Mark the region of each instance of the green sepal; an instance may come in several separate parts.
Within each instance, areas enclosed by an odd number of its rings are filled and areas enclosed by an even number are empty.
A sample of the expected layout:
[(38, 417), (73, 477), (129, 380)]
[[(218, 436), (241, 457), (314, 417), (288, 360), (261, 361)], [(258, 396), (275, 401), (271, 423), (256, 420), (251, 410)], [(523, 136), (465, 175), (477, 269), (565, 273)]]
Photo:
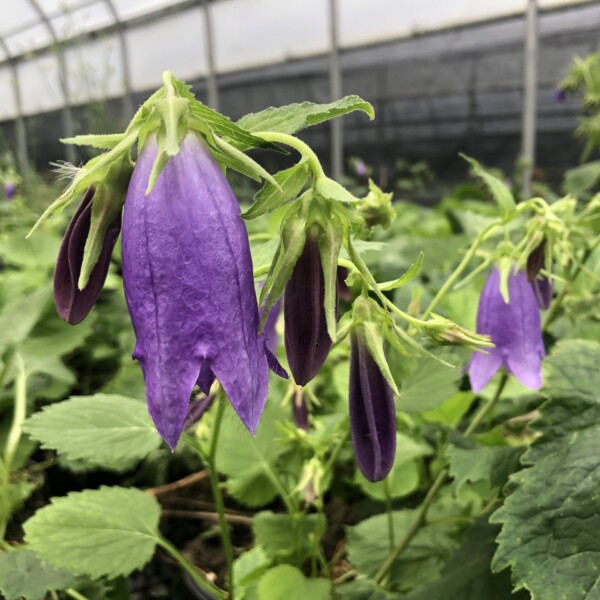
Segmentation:
[(81, 291), (85, 288), (102, 250), (107, 229), (115, 220), (121, 211), (125, 201), (128, 186), (133, 170), (133, 166), (127, 157), (124, 160), (117, 162), (110, 168), (106, 177), (97, 186), (92, 203), (90, 227), (84, 250), (80, 275), (77, 286)]
[(395, 280), (379, 284), (379, 289), (383, 291), (389, 291), (404, 286), (415, 278), (418, 274), (423, 261), (424, 255), (422, 251), (420, 251), (417, 259), (402, 276)]
[(347, 190), (341, 185), (332, 179), (325, 177), (319, 177), (314, 184), (314, 189), (317, 194), (324, 199), (337, 201), (343, 203), (351, 204), (360, 202), (360, 199), (356, 197)]
[(245, 220), (250, 220), (274, 210), (289, 200), (295, 197), (301, 191), (309, 176), (310, 170), (306, 159), (302, 159), (295, 165), (274, 175), (274, 178), (280, 186), (280, 190), (268, 182), (258, 191), (255, 197), (255, 201), (252, 205), (242, 216)]
[(260, 305), (266, 300), (259, 327), (261, 331), (270, 311), (282, 294), (305, 245), (308, 209), (313, 195), (308, 192), (295, 202), (283, 218), (281, 226), (281, 233), (280, 242), (260, 296)]
[(159, 130), (158, 137), (159, 148), (163, 151), (170, 157), (174, 157), (179, 153), (181, 144), (187, 135), (188, 130), (186, 121), (186, 117), (189, 110), (189, 101), (183, 98), (172, 96), (166, 96), (168, 97), (156, 100), (155, 107), (161, 121), (161, 129)]
[(154, 161), (150, 175), (148, 180), (148, 184), (145, 193), (146, 196), (150, 194), (155, 184), (170, 158), (164, 150), (159, 150)]
[(346, 236), (345, 241), (346, 249), (351, 260), (360, 274), (372, 290), (381, 301), (384, 306), (386, 302), (386, 299), (364, 261), (354, 246), (349, 236)]
[(60, 138), (61, 143), (75, 145), (92, 147), (102, 149), (112, 149), (125, 138), (125, 133), (118, 133), (114, 134), (106, 134), (96, 135), (92, 134), (86, 135), (82, 135), (66, 138)]
[(500, 179), (486, 170), (476, 160), (461, 153), (460, 156), (470, 164), (475, 175), (483, 180), (499, 207), (504, 221), (510, 220), (516, 214), (516, 204), (513, 196), (507, 185)]
[(112, 162), (119, 159), (121, 155), (129, 152), (137, 137), (137, 131), (134, 131), (129, 134), (111, 150), (92, 159), (83, 167), (77, 171), (71, 183), (65, 191), (47, 208), (34, 225), (26, 237), (30, 237), (47, 218), (52, 215), (58, 214), (76, 198), (80, 196), (89, 186), (102, 180), (106, 174), (107, 168)]

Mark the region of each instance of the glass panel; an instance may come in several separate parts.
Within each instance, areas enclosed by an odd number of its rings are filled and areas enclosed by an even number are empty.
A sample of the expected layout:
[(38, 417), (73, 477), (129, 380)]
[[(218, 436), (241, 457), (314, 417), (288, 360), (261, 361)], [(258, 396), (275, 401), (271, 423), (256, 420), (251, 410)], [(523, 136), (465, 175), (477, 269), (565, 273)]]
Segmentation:
[(0, 121), (4, 120), (13, 119), (17, 113), (14, 97), (13, 88), (14, 82), (13, 82), (11, 70), (6, 66), (0, 68), (0, 90), (2, 90), (0, 97)]
[(127, 20), (142, 15), (153, 12), (164, 7), (177, 5), (185, 0), (113, 0), (117, 12), (121, 20)]
[(26, 53), (30, 51), (48, 46), (52, 43), (51, 37), (45, 25), (38, 21), (36, 25), (14, 34), (5, 37), (5, 41), (12, 55), (18, 55)]
[(66, 10), (61, 15), (51, 19), (51, 23), (59, 39), (67, 39), (82, 33), (93, 31), (111, 24), (114, 20), (106, 4), (102, 3), (97, 3), (78, 9)]
[(63, 105), (63, 99), (58, 81), (58, 65), (56, 57), (50, 54), (18, 64), (19, 79), (23, 98), (23, 110), (25, 114), (34, 114), (45, 111), (55, 109)]

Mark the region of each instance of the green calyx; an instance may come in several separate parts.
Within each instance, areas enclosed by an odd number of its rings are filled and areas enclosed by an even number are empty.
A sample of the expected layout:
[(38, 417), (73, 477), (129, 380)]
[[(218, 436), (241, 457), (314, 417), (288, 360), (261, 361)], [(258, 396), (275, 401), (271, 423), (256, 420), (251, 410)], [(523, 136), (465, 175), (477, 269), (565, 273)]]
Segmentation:
[(357, 210), (364, 220), (366, 227), (369, 229), (375, 226), (380, 225), (383, 229), (387, 229), (397, 216), (392, 204), (393, 193), (385, 193), (369, 178), (369, 193), (357, 204)]

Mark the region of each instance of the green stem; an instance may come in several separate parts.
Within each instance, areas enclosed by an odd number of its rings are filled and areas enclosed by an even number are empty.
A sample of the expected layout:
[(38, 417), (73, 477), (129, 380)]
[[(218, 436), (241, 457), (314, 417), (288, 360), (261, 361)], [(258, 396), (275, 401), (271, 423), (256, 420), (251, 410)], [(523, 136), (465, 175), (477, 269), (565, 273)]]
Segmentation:
[(485, 240), (488, 235), (497, 227), (503, 224), (499, 222), (494, 222), (489, 225), (480, 232), (471, 245), (469, 249), (457, 267), (454, 271), (442, 286), (423, 313), (423, 319), (429, 317), (432, 312), (449, 290), (454, 284), (468, 265), (479, 247)]
[(68, 588), (64, 590), (67, 595), (75, 600), (88, 600), (88, 598), (76, 590), (72, 588)]
[(394, 520), (393, 521), (392, 501), (388, 478), (386, 477), (383, 481), (383, 485), (387, 517), (388, 525), (388, 533), (390, 552), (394, 551), (395, 543)]
[(505, 370), (502, 374), (494, 395), (491, 400), (481, 407), (479, 411), (474, 416), (469, 425), (465, 431), (465, 436), (470, 437), (479, 425), (494, 406), (499, 399), (503, 391), (508, 380), (508, 374)]
[(0, 389), (2, 388), (10, 370), (12, 367), (16, 353), (14, 350), (8, 352), (1, 372), (0, 373)]
[(222, 401), (218, 403), (215, 419), (213, 426), (211, 442), (208, 458), (208, 464), (209, 476), (214, 500), (219, 522), (221, 536), (227, 567), (227, 575), (229, 590), (229, 598), (233, 600), (235, 595), (234, 593), (233, 560), (234, 562), (233, 549), (229, 526), (226, 520), (224, 502), (217, 471), (216, 464), (216, 457), (217, 445), (223, 414), (224, 414), (225, 402)]
[(15, 381), (15, 394), (13, 418), (10, 430), (8, 436), (4, 456), (4, 461), (7, 471), (10, 472), (11, 464), (22, 434), (22, 425), (26, 417), (27, 404), (26, 381), (27, 381), (24, 363), (20, 355), (16, 354), (17, 366), (17, 375)]
[(304, 158), (306, 158), (316, 180), (322, 177), (326, 177), (317, 155), (314, 152), (308, 145), (301, 140), (289, 134), (265, 131), (253, 132), (254, 136), (264, 139), (266, 141), (280, 143), (291, 147), (298, 151)]
[(324, 473), (327, 474), (331, 472), (338, 457), (341, 450), (346, 442), (349, 438), (349, 430), (345, 430), (343, 435), (338, 442), (328, 459), (324, 466)]
[(168, 552), (186, 571), (201, 588), (207, 592), (215, 596), (220, 600), (224, 600), (226, 598), (226, 594), (221, 590), (205, 579), (195, 567), (181, 552), (166, 539), (161, 538), (158, 542), (160, 546)]

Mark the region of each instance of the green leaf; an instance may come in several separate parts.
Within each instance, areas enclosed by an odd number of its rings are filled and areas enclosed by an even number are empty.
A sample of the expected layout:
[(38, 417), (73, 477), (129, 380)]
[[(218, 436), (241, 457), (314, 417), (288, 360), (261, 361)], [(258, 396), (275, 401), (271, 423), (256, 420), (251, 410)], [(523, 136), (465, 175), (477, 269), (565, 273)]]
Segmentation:
[(462, 418), (467, 412), (475, 399), (475, 394), (470, 391), (467, 392), (457, 392), (449, 398), (445, 400), (435, 409), (421, 413), (421, 417), (428, 422), (444, 424), (455, 428), (460, 422)]
[(423, 261), (424, 255), (422, 251), (418, 255), (417, 259), (402, 276), (395, 280), (379, 284), (379, 288), (383, 291), (389, 291), (404, 286), (415, 278), (418, 274)]
[(487, 186), (491, 193), (494, 199), (500, 207), (502, 216), (505, 221), (509, 219), (516, 213), (516, 206), (515, 201), (511, 192), (507, 185), (500, 179), (490, 173), (479, 164), (476, 160), (461, 153), (461, 157), (465, 159), (471, 166), (475, 175), (481, 178)]
[(260, 578), (271, 564), (271, 560), (264, 551), (262, 547), (258, 545), (243, 554), (234, 561), (233, 568), (234, 580), (236, 587), (242, 586), (243, 587)]
[(331, 597), (331, 585), (330, 581), (320, 578), (306, 578), (299, 569), (290, 565), (280, 565), (270, 570), (261, 578), (258, 587), (258, 594), (259, 600), (329, 600)]
[(565, 193), (573, 195), (577, 198), (582, 196), (591, 190), (600, 180), (600, 161), (595, 161), (574, 168), (566, 171), (563, 186)]
[(493, 563), (494, 571), (500, 571), (510, 566), (515, 587), (529, 590), (534, 600), (581, 600), (600, 596), (600, 541), (597, 535), (600, 519), (598, 508), (600, 481), (598, 466), (598, 441), (600, 437), (600, 344), (587, 341), (570, 340), (559, 342), (544, 363), (544, 393), (549, 399), (540, 409), (540, 418), (532, 424), (540, 436), (523, 456), (522, 463), (527, 467), (511, 477), (512, 493), (498, 511), (492, 515), (491, 521), (503, 525), (497, 540), (499, 545)]
[(15, 550), (7, 551), (0, 554), (0, 590), (5, 600), (44, 600), (48, 591), (53, 590), (61, 590), (69, 586), (73, 579), (73, 575), (67, 571), (56, 569), (43, 563), (33, 550), (20, 548)]
[(277, 514), (270, 511), (263, 511), (255, 515), (253, 521), (253, 529), (256, 540), (256, 544), (261, 546), (270, 560), (277, 562), (283, 562), (292, 560), (301, 562), (312, 554), (314, 546), (323, 536), (326, 526), (324, 514), (312, 514), (293, 517), (288, 514)]
[(255, 201), (249, 209), (243, 213), (243, 219), (250, 220), (274, 210), (286, 202), (299, 194), (307, 180), (310, 172), (307, 161), (303, 160), (288, 169), (281, 171), (274, 175), (274, 179), (280, 187), (278, 188), (267, 181), (255, 197)]
[(277, 459), (286, 448), (276, 441), (280, 434), (276, 422), (284, 418), (280, 407), (268, 402), (262, 415), (256, 436), (252, 436), (239, 422), (232, 409), (228, 407), (221, 430), (217, 452), (217, 467), (220, 472), (228, 476), (226, 483), (226, 489), (235, 499), (248, 506), (256, 507), (268, 504), (278, 494), (271, 477), (275, 472)]
[(18, 267), (49, 269), (54, 267), (59, 249), (61, 240), (45, 231), (39, 231), (35, 237), (28, 239), (24, 237), (22, 232), (18, 231), (17, 233), (3, 239), (0, 243), (0, 255), (4, 264), (14, 265)]
[(360, 201), (360, 199), (356, 197), (340, 184), (329, 178), (325, 177), (321, 177), (316, 180), (314, 187), (315, 190), (318, 195), (328, 200), (339, 201), (337, 202), (353, 204)]
[(37, 511), (24, 525), (27, 543), (45, 560), (55, 567), (67, 569), (77, 574), (98, 578), (104, 576), (112, 578), (128, 574), (144, 566), (151, 558), (160, 539), (158, 528), (161, 507), (153, 497), (136, 488), (103, 487), (97, 490), (86, 490), (82, 492), (72, 492), (64, 497), (54, 498), (51, 504)]
[[(456, 543), (450, 536), (456, 525), (444, 524), (425, 524), (419, 531), (404, 551), (391, 567), (389, 578), (389, 589), (406, 592), (434, 578), (439, 574), (441, 566), (454, 550)], [(348, 558), (351, 563), (360, 573), (372, 577), (390, 553), (388, 530), (388, 517), (385, 513), (364, 520), (355, 526), (347, 527), (348, 541)], [(416, 510), (404, 510), (392, 512), (395, 537), (399, 541), (416, 519)]]
[(271, 107), (257, 113), (251, 113), (241, 118), (236, 124), (252, 132), (265, 131), (293, 134), (298, 132), (309, 126), (358, 110), (365, 112), (371, 120), (375, 117), (372, 105), (357, 96), (347, 96), (337, 101), (326, 104), (318, 104), (307, 102), (292, 104), (281, 107)]
[(490, 569), (490, 564), (495, 548), (494, 538), (499, 529), (486, 523), (484, 519), (480, 519), (470, 527), (462, 544), (442, 568), (440, 578), (433, 582), (429, 583), (406, 596), (406, 600), (445, 600), (449, 599), (472, 600), (526, 600), (530, 597), (524, 592), (512, 593), (510, 579), (507, 574), (493, 574)]
[(44, 448), (53, 449), (73, 460), (83, 460), (94, 465), (117, 470), (145, 457), (161, 445), (161, 440), (149, 417), (145, 404), (137, 400), (117, 395), (95, 394), (97, 395), (76, 397), (48, 406), (28, 419), (24, 427), (31, 437), (39, 441)]
[(361, 579), (357, 579), (353, 581), (336, 587), (336, 597), (343, 598), (343, 600), (397, 600), (397, 594), (392, 594), (371, 580)]
[(124, 139), (125, 135), (124, 133), (120, 133), (116, 134), (106, 134), (96, 135), (92, 134), (86, 135), (82, 135), (66, 138), (61, 138), (61, 143), (83, 146), (88, 146), (101, 149), (112, 149)]

